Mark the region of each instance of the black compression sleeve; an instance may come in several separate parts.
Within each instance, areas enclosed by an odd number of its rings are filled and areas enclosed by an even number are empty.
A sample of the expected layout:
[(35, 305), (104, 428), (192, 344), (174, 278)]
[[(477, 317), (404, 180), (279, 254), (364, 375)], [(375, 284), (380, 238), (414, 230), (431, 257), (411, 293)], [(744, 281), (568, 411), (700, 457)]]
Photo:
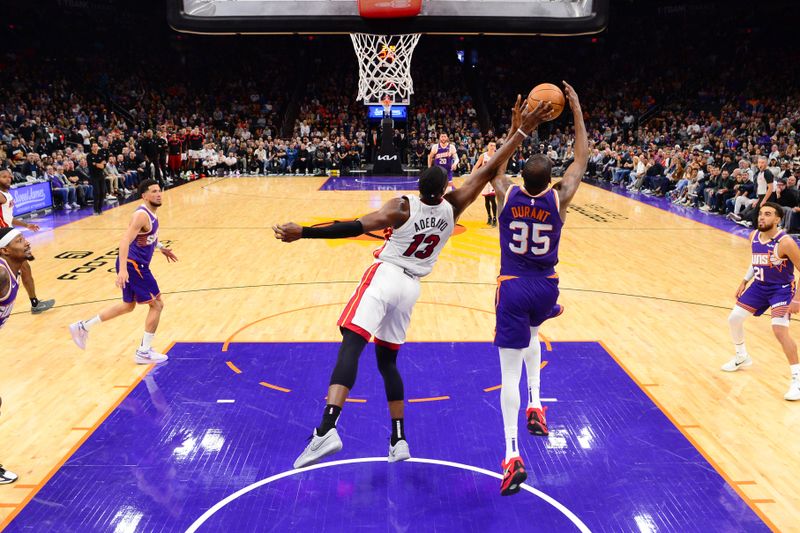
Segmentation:
[(344, 222), (335, 222), (327, 226), (317, 227), (302, 227), (302, 238), (319, 239), (329, 239), (355, 237), (364, 233), (363, 226), (359, 220)]

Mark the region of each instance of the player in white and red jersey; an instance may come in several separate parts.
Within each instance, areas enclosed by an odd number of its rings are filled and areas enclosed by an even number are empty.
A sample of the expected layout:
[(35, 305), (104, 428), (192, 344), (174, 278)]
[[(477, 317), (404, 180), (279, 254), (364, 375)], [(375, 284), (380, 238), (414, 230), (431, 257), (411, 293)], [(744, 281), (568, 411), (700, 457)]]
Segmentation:
[[(388, 230), (387, 241), (374, 253), (375, 260), (365, 273), (338, 321), (343, 338), (328, 390), (327, 403), (320, 426), (314, 430), (310, 443), (294, 463), (295, 468), (311, 465), (342, 448), (342, 442), (336, 430), (336, 424), (342, 408), (355, 382), (359, 358), (368, 341), (374, 337), (379, 370), (383, 376), (392, 423), (392, 433), (388, 458), (390, 462), (406, 460), (410, 455), (403, 427), (404, 397), (403, 383), (396, 366), (398, 352), (405, 339), (413, 307), (420, 293), (419, 278), (430, 273), (459, 216), (480, 195), (481, 191), (527, 136), (551, 111), (550, 104), (541, 104), (534, 110), (521, 113), (521, 123), (513, 125), (507, 141), (488, 163), (467, 178), (462, 188), (446, 193), (449, 179), (445, 170), (437, 166), (429, 167), (419, 178), (419, 196), (403, 196), (389, 201), (381, 209), (351, 222), (338, 222), (322, 227), (302, 227), (293, 223), (273, 226), (276, 238), (288, 243), (303, 238), (339, 238), (354, 237), (370, 231)], [(518, 97), (517, 108), (522, 105)]]

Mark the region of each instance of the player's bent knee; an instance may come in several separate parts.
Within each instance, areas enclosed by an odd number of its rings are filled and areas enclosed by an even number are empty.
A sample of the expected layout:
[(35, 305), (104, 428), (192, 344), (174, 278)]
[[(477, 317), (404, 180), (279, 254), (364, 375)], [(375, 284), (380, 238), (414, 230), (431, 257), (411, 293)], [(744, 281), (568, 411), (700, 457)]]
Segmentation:
[(735, 306), (729, 315), (728, 320), (729, 324), (739, 324), (743, 323), (748, 316), (750, 316), (750, 312), (738, 306)]

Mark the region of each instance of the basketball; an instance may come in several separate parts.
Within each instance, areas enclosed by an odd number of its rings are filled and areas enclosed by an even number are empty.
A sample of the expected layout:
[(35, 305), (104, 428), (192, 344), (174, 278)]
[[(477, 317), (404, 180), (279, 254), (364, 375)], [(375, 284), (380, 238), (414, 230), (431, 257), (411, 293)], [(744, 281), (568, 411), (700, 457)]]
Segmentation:
[(550, 102), (553, 108), (553, 114), (549, 120), (553, 120), (561, 114), (564, 108), (565, 102), (565, 97), (562, 91), (558, 86), (548, 83), (543, 83), (534, 87), (527, 97), (527, 103), (530, 110), (534, 109), (539, 102), (545, 101)]

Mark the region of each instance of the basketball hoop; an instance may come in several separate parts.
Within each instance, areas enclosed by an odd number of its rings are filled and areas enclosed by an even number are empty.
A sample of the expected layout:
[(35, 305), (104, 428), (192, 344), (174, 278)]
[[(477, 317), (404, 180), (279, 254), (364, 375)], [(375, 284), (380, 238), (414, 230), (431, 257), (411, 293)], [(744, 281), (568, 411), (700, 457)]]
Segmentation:
[[(412, 55), (421, 34), (391, 35), (380, 35), (360, 33), (352, 33), (351, 37), (358, 61), (359, 69), (359, 82), (357, 100), (363, 100), (364, 105), (383, 105), (385, 111), (389, 111), (392, 104), (401, 104), (408, 105), (413, 92), (413, 82), (410, 69)], [(388, 99), (389, 110), (385, 103)]]

